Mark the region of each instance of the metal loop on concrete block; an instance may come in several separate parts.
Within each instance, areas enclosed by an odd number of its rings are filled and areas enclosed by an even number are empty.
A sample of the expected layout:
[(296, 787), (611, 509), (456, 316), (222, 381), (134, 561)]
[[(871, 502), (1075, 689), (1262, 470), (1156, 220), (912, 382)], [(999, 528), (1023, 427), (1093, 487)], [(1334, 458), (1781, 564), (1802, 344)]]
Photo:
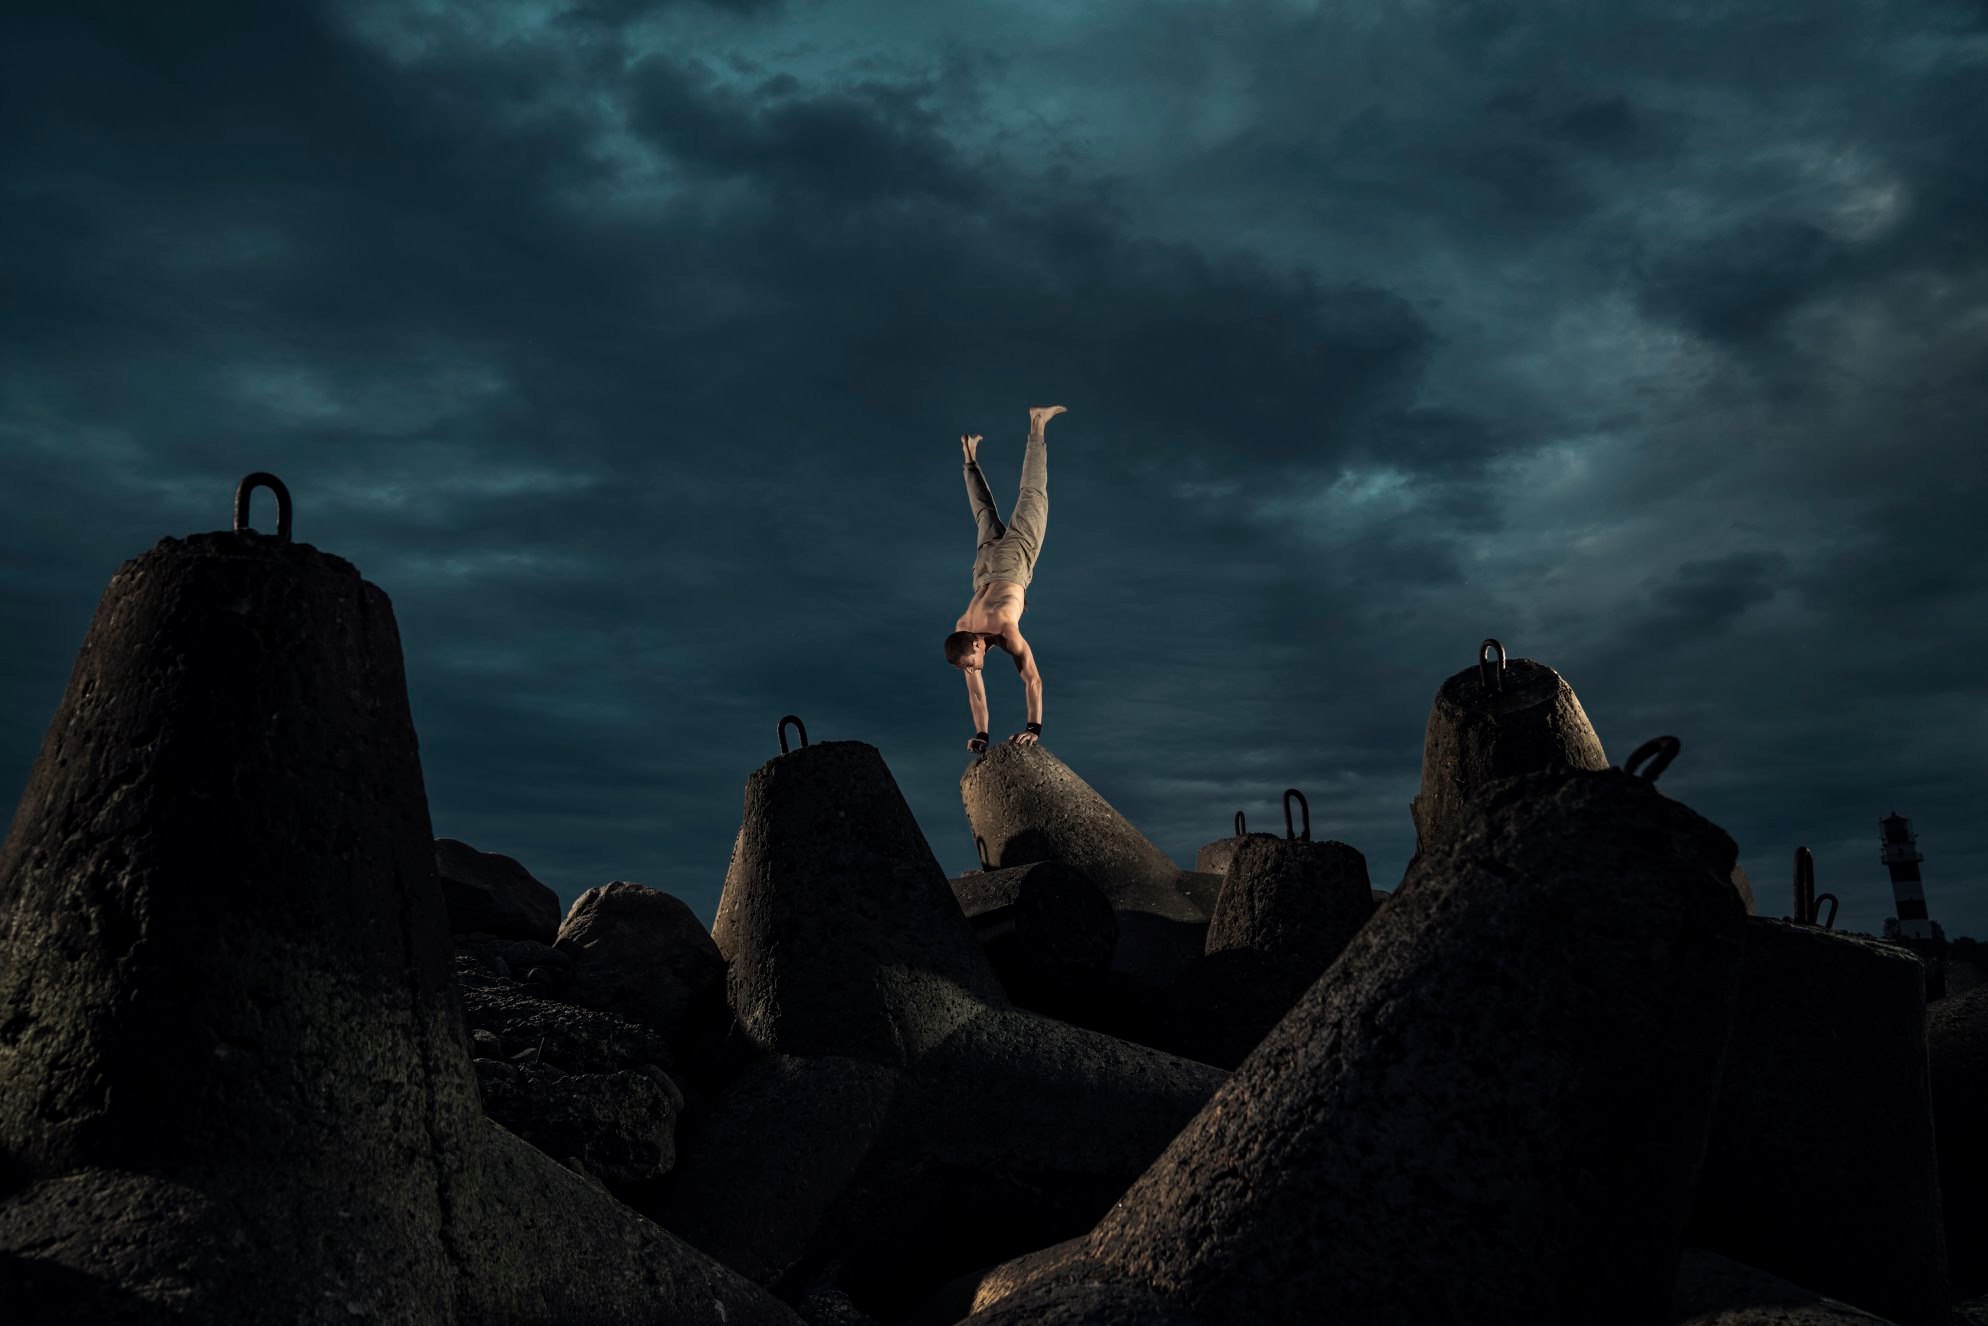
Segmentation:
[(257, 487), (267, 487), (275, 495), (278, 511), (276, 538), (288, 543), (292, 536), (292, 500), (286, 485), (274, 475), (266, 472), (254, 472), (243, 478), (238, 485), (234, 498), (233, 519), (233, 531), (238, 532), (249, 531), (250, 496)]
[(1820, 923), (1823, 929), (1831, 929), (1837, 914), (1838, 902), (1837, 896), (1829, 892), (1816, 896), (1810, 919), (1812, 923), (1817, 923), (1815, 918), (1820, 915), (1821, 904), (1826, 901), (1830, 906), (1829, 916), (1828, 920)]
[(1798, 846), (1795, 850), (1793, 861), (1793, 886), (1794, 908), (1793, 920), (1805, 924), (1814, 924), (1818, 904), (1815, 893), (1813, 854), (1807, 846)]
[(1639, 766), (1647, 759), (1654, 755), (1649, 769), (1640, 775), (1647, 780), (1654, 781), (1664, 771), (1677, 755), (1681, 745), (1677, 738), (1667, 735), (1653, 738), (1636, 749), (1623, 764), (1624, 773), (1637, 774)]
[[(1481, 643), (1478, 655), (1478, 662), (1481, 683), (1486, 691), (1496, 690), (1502, 693), (1503, 681), (1507, 658), (1504, 646), (1497, 639), (1487, 638)], [(1495, 652), (1496, 670), (1492, 672), (1490, 656)]]
[[(1303, 794), (1296, 788), (1286, 789), (1283, 799), (1284, 812), (1288, 839), (1298, 837), (1308, 841), (1310, 833), (1308, 804)], [(1303, 835), (1294, 834), (1291, 810), (1291, 801), (1295, 796), (1303, 813)]]
[(1235, 813), (1234, 822), (1235, 837), (1243, 837), (1246, 833), (1244, 812), (1240, 809)]
[(804, 724), (798, 716), (790, 714), (782, 717), (778, 729), (779, 743), (783, 754), (789, 753), (789, 748), (786, 730), (788, 724), (792, 723), (798, 732), (800, 745), (803, 749), (809, 744)]
[(976, 834), (974, 838), (977, 855), (981, 868), (985, 870), (992, 868), (988, 857), (985, 838)]

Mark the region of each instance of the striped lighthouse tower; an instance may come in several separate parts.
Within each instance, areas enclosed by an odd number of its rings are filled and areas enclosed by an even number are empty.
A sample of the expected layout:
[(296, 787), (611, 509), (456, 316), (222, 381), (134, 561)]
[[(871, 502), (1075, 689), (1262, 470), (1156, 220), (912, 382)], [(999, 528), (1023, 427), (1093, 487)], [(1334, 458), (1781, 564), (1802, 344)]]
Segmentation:
[(1918, 850), (1909, 820), (1894, 812), (1880, 821), (1882, 858), (1889, 871), (1895, 898), (1898, 933), (1901, 939), (1933, 941), (1934, 933), (1928, 914), (1919, 869), (1923, 856)]

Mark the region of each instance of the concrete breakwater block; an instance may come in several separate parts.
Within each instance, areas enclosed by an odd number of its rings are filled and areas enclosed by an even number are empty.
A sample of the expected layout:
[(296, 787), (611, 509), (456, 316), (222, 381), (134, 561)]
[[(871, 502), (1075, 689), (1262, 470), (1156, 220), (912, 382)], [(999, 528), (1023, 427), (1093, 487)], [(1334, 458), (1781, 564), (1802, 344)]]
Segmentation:
[(1692, 1242), (1908, 1326), (1944, 1322), (1948, 1296), (1930, 1096), (1922, 968), (1916, 957), (1889, 944), (1756, 915), (1745, 925), (1745, 963), (1719, 1098), (1700, 1177)]
[(1450, 676), (1438, 690), (1426, 727), (1420, 789), (1410, 805), (1419, 843), (1424, 843), (1481, 788), (1495, 780), (1556, 767), (1598, 770), (1609, 767), (1607, 756), (1573, 689), (1553, 668), (1528, 658), (1504, 659), (1502, 646), (1487, 640), (1478, 664)]
[(1703, 1249), (1687, 1247), (1682, 1256), (1672, 1303), (1671, 1326), (1883, 1326), (1885, 1320), (1776, 1276)]
[(1012, 995), (1017, 984), (1058, 984), (1109, 969), (1119, 933), (1116, 916), (1101, 892), (1079, 871), (1061, 862), (1047, 861), (1011, 868), (973, 873), (950, 880), (950, 886), (978, 941)]
[(12, 1011), (0, 1050), (0, 1249), (36, 1266), (51, 1295), (43, 1319), (80, 1319), (93, 1285), (116, 1284), (143, 1302), (132, 1310), (195, 1321), (362, 1319), (441, 1322), (564, 1319), (792, 1322), (782, 1304), (618, 1205), (481, 1117), (391, 604), (346, 561), (248, 530), (169, 539), (120, 568), (104, 593), (0, 854), (0, 1002)]
[[(659, 1218), (732, 1266), (766, 1282), (803, 1283), (811, 1267), (839, 1262), (846, 1287), (868, 1311), (875, 1295), (925, 1274), (941, 1278), (984, 1261), (1012, 1235), (961, 1194), (1032, 1193), (1038, 1219), (1061, 1235), (1087, 1226), (1196, 1112), (1226, 1075), (1215, 1069), (1012, 1008), (978, 947), (952, 889), (930, 852), (876, 748), (847, 742), (812, 745), (777, 757), (748, 779), (745, 821), (720, 903), (716, 938), (730, 961), (729, 991), (741, 1024), (780, 1066), (751, 1068), (715, 1100), (705, 1123), (685, 1130)], [(751, 1121), (779, 1121), (785, 1139)]]
[(972, 762), (962, 776), (961, 793), (969, 825), (990, 870), (1043, 861), (1058, 861), (1078, 869), (1099, 888), (1117, 912), (1120, 932), (1113, 969), (1149, 988), (1163, 988), (1182, 975), (1201, 953), (1207, 917), (1182, 888), (1179, 868), (1089, 785), (1040, 744), (1026, 746), (1003, 743)]
[(1979, 986), (1931, 1004), (1928, 1011), (1927, 1034), (1930, 1085), (1952, 1291), (1956, 1298), (1969, 1298), (1988, 1292), (1988, 1120), (1982, 1116), (1982, 1104), (1988, 1101), (1988, 986)]
[(1257, 837), (1245, 839), (1234, 855), (1208, 931), (1204, 959), (1171, 991), (1178, 1052), (1208, 1063), (1233, 1069), (1328, 968), (1377, 909), (1362, 853), (1341, 842)]
[(1202, 846), (1197, 850), (1194, 870), (1198, 872), (1221, 875), (1226, 873), (1238, 847), (1246, 841), (1254, 840), (1281, 841), (1285, 835), (1275, 835), (1263, 832), (1249, 832), (1215, 840)]
[(1005, 1006), (1008, 1001), (878, 748), (851, 740), (803, 745), (768, 761), (747, 778), (742, 821), (716, 914), (713, 936), (727, 963), (727, 993), (732, 1009), (755, 1045), (778, 1053), (838, 1055), (903, 1066), (986, 1004)]
[(1736, 992), (1745, 916), (1727, 880), (1736, 853), (1731, 838), (1641, 779), (1618, 771), (1553, 770), (1492, 784), (1425, 847), (1406, 882), (1204, 1108), (1067, 1259), (1076, 1268), (1036, 1267), (1028, 1284), (1061, 1274), (1151, 1290), (1209, 1321), (1373, 1323), (1594, 1321), (1665, 1322)]

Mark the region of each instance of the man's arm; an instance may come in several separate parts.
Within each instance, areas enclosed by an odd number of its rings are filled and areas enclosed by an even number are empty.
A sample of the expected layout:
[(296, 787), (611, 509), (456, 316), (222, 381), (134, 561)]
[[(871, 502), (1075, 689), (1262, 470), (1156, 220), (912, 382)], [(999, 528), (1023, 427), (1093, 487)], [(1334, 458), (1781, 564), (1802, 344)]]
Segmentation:
[[(1043, 691), (1042, 680), (1029, 644), (1016, 629), (1011, 628), (1012, 640), (1011, 648), (1025, 691), (1027, 722), (1035, 729), (1040, 730), (1043, 714)], [(1010, 739), (1023, 744), (1033, 743), (1037, 738), (1037, 732), (1027, 728)]]
[[(988, 732), (989, 712), (984, 684), (981, 674), (975, 670), (964, 673), (969, 696), (969, 704), (977, 733)], [(969, 743), (969, 748), (985, 748), (977, 739)]]

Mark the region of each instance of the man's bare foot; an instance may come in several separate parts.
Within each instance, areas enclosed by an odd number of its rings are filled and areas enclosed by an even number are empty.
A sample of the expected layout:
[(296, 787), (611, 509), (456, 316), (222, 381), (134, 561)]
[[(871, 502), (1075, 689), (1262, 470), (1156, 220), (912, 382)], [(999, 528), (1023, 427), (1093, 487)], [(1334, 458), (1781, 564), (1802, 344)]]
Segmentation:
[(977, 447), (983, 440), (982, 435), (962, 435), (961, 440), (965, 461), (974, 462), (977, 458)]
[(1066, 412), (1066, 407), (1059, 405), (1045, 407), (1031, 407), (1029, 411), (1032, 431), (1041, 431), (1048, 420), (1058, 414)]

